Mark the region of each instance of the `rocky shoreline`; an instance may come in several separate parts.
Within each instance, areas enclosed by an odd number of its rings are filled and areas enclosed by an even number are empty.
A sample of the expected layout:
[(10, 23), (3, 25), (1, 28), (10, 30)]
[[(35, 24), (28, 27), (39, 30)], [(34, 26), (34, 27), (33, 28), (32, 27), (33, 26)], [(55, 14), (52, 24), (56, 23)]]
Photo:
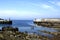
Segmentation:
[(20, 32), (18, 28), (14, 28), (10, 26), (6, 26), (8, 27), (2, 27), (2, 29), (0, 29), (0, 40), (60, 40), (59, 36), (60, 38), (60, 34), (56, 35), (52, 38), (49, 38), (47, 37), (34, 34), (29, 34), (26, 32)]

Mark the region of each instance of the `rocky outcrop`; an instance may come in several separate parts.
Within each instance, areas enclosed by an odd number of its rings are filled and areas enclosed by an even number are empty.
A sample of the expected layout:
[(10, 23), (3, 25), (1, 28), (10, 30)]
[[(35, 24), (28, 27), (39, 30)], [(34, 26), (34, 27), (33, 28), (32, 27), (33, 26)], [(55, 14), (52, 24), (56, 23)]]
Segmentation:
[(55, 35), (55, 37), (51, 38), (50, 38), (43, 36), (37, 35), (33, 33), (34, 34), (29, 34), (26, 32), (19, 32), (19, 29), (18, 28), (14, 28), (10, 26), (6, 26), (8, 27), (2, 27), (2, 29), (0, 31), (0, 40), (58, 40), (56, 39), (60, 40), (59, 36), (60, 38), (60, 33), (59, 35)]

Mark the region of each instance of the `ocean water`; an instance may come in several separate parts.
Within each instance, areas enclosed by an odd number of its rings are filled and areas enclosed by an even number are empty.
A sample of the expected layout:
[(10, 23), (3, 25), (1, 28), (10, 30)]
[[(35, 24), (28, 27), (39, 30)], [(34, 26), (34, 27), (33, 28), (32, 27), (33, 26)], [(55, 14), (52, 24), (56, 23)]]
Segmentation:
[[(19, 31), (22, 32), (34, 33), (38, 35), (42, 35), (52, 37), (54, 35), (47, 34), (40, 31), (46, 31), (53, 32), (57, 32), (57, 30), (52, 28), (49, 28), (41, 26), (36, 26), (33, 22), (33, 20), (12, 20), (12, 25), (9, 25), (13, 27), (18, 27)], [(7, 24), (5, 25), (6, 24), (2, 25), (4, 24), (0, 24), (0, 29), (4, 26), (9, 26)]]

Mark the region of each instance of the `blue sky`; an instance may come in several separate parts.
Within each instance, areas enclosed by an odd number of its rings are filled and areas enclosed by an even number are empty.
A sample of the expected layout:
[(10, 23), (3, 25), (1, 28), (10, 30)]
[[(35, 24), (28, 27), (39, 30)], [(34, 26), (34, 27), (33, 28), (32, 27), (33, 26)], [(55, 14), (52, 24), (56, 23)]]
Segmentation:
[(60, 18), (60, 0), (0, 0), (0, 17), (6, 19), (10, 18), (11, 19), (16, 19), (19, 20), (17, 19), (23, 20), (21, 19), (26, 20), (28, 20), (36, 18)]

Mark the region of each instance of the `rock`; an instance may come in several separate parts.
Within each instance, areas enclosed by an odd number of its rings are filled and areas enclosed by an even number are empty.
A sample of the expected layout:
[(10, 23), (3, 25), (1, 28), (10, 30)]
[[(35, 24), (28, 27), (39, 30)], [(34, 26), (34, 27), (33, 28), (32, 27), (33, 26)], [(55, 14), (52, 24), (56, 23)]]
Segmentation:
[(13, 32), (18, 31), (18, 28), (15, 28), (8, 26), (9, 27), (4, 27), (3, 26), (2, 31), (15, 31)]
[(25, 31), (26, 32), (21, 32), (17, 29), (19, 28), (14, 28), (10, 26), (6, 26), (8, 27), (2, 27), (2, 30), (0, 32), (0, 40), (57, 40), (58, 39), (59, 40), (60, 38), (59, 39), (60, 35), (60, 32), (59, 34), (54, 36), (53, 38), (49, 39), (48, 37), (37, 35), (33, 33), (34, 34), (29, 34)]

